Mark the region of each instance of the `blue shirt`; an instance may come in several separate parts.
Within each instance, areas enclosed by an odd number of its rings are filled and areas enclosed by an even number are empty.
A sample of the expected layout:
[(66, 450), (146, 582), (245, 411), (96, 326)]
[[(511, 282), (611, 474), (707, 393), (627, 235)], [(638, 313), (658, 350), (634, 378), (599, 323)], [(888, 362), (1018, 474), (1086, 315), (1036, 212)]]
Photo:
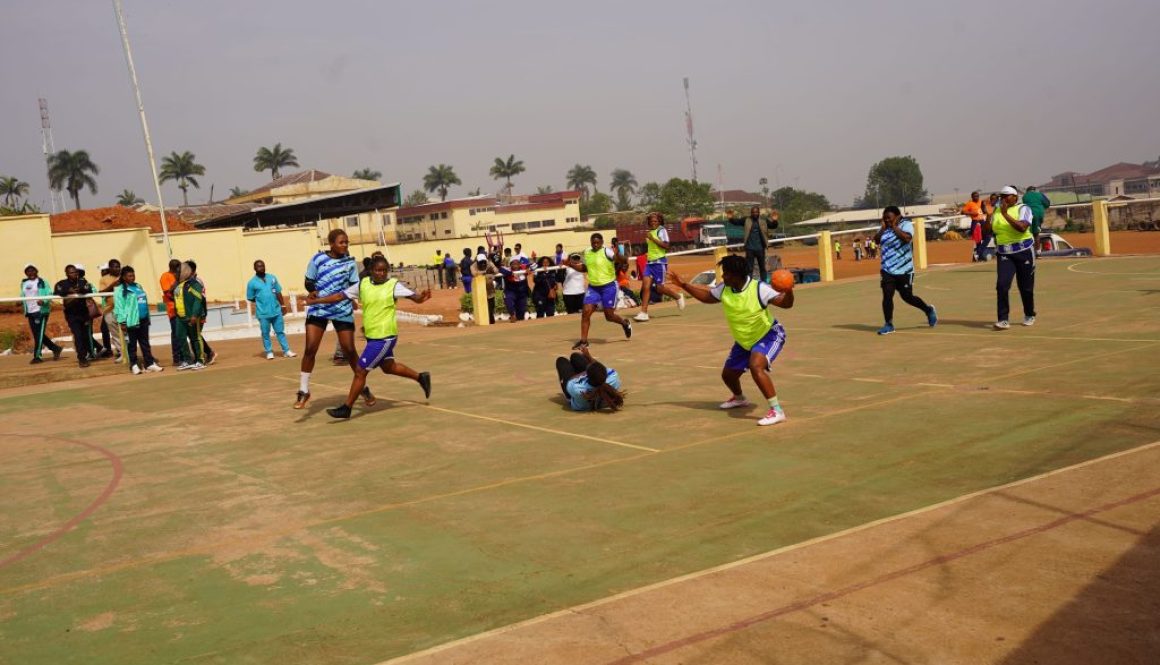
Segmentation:
[(247, 284), (246, 293), (246, 300), (255, 303), (256, 317), (266, 319), (281, 316), (282, 310), (278, 295), (282, 292), (282, 288), (276, 276), (267, 273), (264, 279), (255, 274)]
[[(319, 251), (310, 261), (307, 267), (305, 277), (315, 281), (315, 289), (320, 298), (344, 292), (348, 288), (359, 283), (359, 274), (357, 264), (349, 255), (333, 259), (325, 252)], [(316, 305), (312, 305), (307, 308), (307, 316), (354, 323), (353, 303), (345, 298), (339, 302)]]
[(902, 218), (897, 225), (898, 229), (912, 236), (912, 242), (905, 243), (891, 230), (885, 231), (881, 238), (880, 249), (881, 271), (893, 275), (904, 275), (914, 272), (913, 253), (913, 243), (914, 225), (908, 218)]
[[(586, 373), (569, 380), (566, 384), (566, 391), (569, 397), (571, 408), (576, 411), (593, 411), (592, 403), (582, 395), (592, 391)], [(622, 387), (618, 372), (608, 367), (606, 380), (606, 384), (618, 390)]]

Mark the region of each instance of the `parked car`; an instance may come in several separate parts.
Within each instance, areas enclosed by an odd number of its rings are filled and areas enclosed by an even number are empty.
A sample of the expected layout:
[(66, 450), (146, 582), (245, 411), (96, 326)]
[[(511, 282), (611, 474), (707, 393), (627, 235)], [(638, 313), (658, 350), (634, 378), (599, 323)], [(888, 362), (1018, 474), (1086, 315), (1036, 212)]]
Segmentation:
[[(1036, 247), (1036, 256), (1041, 257), (1093, 256), (1093, 252), (1090, 248), (1073, 246), (1065, 239), (1054, 233), (1042, 233)], [(992, 237), (986, 245), (977, 252), (972, 248), (972, 262), (984, 262), (994, 260), (996, 253), (994, 238)]]

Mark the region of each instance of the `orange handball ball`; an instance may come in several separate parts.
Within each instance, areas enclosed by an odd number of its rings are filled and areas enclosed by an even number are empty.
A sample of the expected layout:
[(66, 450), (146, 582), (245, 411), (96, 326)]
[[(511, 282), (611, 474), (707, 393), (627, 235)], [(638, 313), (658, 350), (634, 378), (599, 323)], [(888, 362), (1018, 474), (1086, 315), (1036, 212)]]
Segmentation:
[(795, 282), (793, 274), (789, 270), (780, 269), (773, 272), (771, 279), (771, 284), (774, 289), (779, 292), (787, 292), (792, 290)]

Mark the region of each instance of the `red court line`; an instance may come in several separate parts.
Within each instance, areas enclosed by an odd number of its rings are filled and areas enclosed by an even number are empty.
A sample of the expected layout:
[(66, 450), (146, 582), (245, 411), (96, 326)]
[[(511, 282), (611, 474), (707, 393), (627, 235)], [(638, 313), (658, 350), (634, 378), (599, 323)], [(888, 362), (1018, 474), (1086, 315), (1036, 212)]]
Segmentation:
[(86, 447), (103, 455), (111, 464), (114, 474), (104, 489), (84, 510), (73, 517), (44, 538), (0, 561), (0, 568), (16, 563), (24, 559), (54, 542), (73, 529), (92, 514), (109, 499), (118, 486), (123, 474), (123, 462), (116, 454), (101, 446), (87, 442), (46, 435), (37, 435), (4, 433), (8, 436), (52, 440)]
[(708, 640), (730, 634), (779, 617), (799, 611), (913, 574), (917, 572), (991, 549), (995, 547), (1058, 528), (1072, 522), (1086, 519), (1094, 515), (1141, 501), (1160, 495), (1160, 487), (1152, 490), (1078, 513), (1072, 513), (1058, 519), (947, 554), (938, 556), (908, 567), (893, 571), (874, 578), (773, 609), (733, 623), (658, 645), (644, 651), (613, 661), (608, 665), (625, 665), (642, 661)]

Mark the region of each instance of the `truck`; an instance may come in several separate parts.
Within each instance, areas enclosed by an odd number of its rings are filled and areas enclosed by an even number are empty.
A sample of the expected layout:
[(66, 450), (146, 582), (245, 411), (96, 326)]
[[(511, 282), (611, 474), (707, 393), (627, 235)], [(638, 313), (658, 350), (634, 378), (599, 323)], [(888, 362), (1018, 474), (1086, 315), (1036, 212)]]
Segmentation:
[[(725, 230), (723, 225), (715, 223), (707, 223), (704, 219), (697, 217), (688, 217), (679, 222), (664, 224), (669, 236), (671, 246), (670, 251), (677, 251), (695, 248), (716, 246), (725, 244)], [(615, 231), (619, 243), (631, 245), (640, 250), (646, 245), (647, 225), (643, 223), (618, 224)]]

